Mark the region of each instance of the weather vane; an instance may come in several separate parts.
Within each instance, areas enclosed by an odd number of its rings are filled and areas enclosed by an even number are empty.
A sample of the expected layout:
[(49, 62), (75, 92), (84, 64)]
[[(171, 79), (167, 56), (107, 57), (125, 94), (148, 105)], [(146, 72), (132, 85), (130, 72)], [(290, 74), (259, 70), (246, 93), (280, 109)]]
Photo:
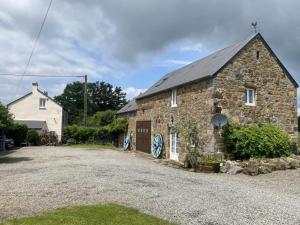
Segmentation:
[(254, 32), (257, 33), (257, 21), (253, 22), (251, 24), (254, 29)]

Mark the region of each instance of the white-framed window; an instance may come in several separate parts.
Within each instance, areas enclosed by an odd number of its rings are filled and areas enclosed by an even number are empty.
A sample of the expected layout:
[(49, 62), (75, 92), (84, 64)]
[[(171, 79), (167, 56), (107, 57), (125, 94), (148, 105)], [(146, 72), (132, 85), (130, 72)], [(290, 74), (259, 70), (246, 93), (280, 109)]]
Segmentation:
[(245, 91), (245, 103), (246, 105), (255, 106), (256, 96), (255, 97), (256, 93), (255, 89), (251, 88), (246, 88)]
[(175, 131), (171, 130), (170, 133), (170, 158), (171, 160), (175, 160), (178, 161), (179, 155), (179, 140), (178, 135)]
[(177, 105), (177, 90), (175, 89), (174, 88), (171, 92), (171, 107), (176, 107)]
[(46, 108), (46, 99), (44, 98), (40, 98), (39, 105), (39, 107), (43, 109)]

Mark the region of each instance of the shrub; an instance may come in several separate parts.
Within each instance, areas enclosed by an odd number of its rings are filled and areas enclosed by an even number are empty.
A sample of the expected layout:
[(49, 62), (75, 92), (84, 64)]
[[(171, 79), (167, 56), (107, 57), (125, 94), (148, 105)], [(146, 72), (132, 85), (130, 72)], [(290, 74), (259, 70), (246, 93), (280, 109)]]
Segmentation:
[(200, 165), (198, 160), (201, 156), (203, 152), (202, 147), (204, 143), (202, 141), (199, 137), (200, 137), (199, 132), (199, 125), (198, 121), (193, 118), (189, 116), (184, 115), (174, 123), (171, 125), (171, 129), (179, 134), (179, 137), (185, 150), (184, 167), (197, 169)]
[(35, 145), (39, 145), (40, 143), (40, 137), (36, 130), (31, 129), (29, 130), (28, 131), (27, 136), (27, 140), (30, 144)]
[(85, 142), (91, 137), (93, 137), (96, 131), (96, 129), (94, 128), (79, 127), (79, 128), (75, 134), (74, 138), (80, 143), (84, 143)]
[(75, 145), (76, 144), (76, 140), (73, 138), (69, 138), (66, 142), (66, 144), (70, 146), (71, 145)]
[(234, 133), (242, 128), (243, 127), (239, 124), (234, 122), (231, 122), (227, 124), (222, 128), (222, 135), (224, 139), (225, 150), (229, 153), (231, 153), (233, 149), (235, 149), (236, 148), (236, 144), (237, 140), (234, 134)]
[(63, 143), (66, 143), (68, 139), (72, 138), (76, 140), (77, 143), (96, 143), (94, 142), (105, 143), (112, 142), (119, 135), (117, 134), (123, 133), (126, 131), (127, 127), (127, 120), (125, 119), (115, 119), (112, 123), (106, 126), (102, 127), (94, 128), (96, 127), (83, 127), (75, 125), (69, 126), (64, 127), (63, 134)]
[(112, 110), (108, 110), (104, 111), (101, 111), (96, 113), (91, 117), (89, 119), (88, 124), (92, 126), (106, 126), (112, 123), (116, 119), (115, 112)]
[(27, 137), (28, 127), (24, 124), (13, 123), (8, 129), (7, 133), (6, 133), (8, 137), (9, 137), (13, 139), (16, 146), (20, 146), (22, 142), (26, 140)]
[(126, 132), (128, 126), (128, 122), (127, 119), (123, 118), (119, 118), (115, 120), (112, 123), (107, 126), (107, 128), (112, 137), (116, 138), (118, 134)]
[(223, 133), (225, 147), (227, 152), (232, 153), (236, 159), (248, 159), (251, 157), (264, 157), (271, 158), (275, 157), (288, 156), (291, 151), (291, 146), (292, 144), (287, 133), (278, 127), (271, 124), (253, 124), (243, 127), (236, 124), (229, 124), (223, 128)]
[(0, 102), (0, 134), (2, 134), (2, 132), (6, 132), (9, 127), (13, 124), (13, 117), (12, 115), (6, 107)]
[(97, 129), (96, 128), (94, 139), (97, 142), (99, 142), (103, 144), (104, 143), (111, 142), (112, 140), (112, 136), (109, 129), (106, 127), (101, 127)]

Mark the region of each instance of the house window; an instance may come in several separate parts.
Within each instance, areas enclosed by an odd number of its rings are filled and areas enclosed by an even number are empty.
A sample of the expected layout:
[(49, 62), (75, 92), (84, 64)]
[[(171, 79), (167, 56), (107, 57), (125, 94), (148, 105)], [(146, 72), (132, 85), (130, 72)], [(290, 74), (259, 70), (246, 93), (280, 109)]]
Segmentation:
[(173, 89), (171, 93), (171, 107), (176, 107), (177, 105), (177, 93), (176, 89)]
[(245, 90), (245, 104), (248, 105), (254, 106), (255, 104), (255, 93), (256, 95), (255, 89), (247, 88)]
[(40, 102), (39, 107), (43, 109), (47, 107), (45, 106), (46, 104), (46, 99), (44, 98), (40, 98), (40, 100), (39, 104)]

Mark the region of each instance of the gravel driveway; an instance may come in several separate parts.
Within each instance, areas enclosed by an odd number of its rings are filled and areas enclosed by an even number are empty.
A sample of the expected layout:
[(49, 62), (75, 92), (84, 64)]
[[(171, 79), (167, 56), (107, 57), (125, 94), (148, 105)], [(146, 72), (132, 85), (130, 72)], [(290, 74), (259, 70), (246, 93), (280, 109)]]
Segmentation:
[(294, 170), (274, 172), (270, 174), (253, 177), (242, 175), (235, 176), (220, 174), (206, 174), (189, 172), (165, 166), (133, 154), (109, 150), (86, 150), (63, 147), (32, 147), (20, 149), (8, 155), (9, 159), (7, 163), (0, 163), (0, 220), (27, 215), (31, 215), (40, 212), (71, 205), (113, 202), (137, 208), (146, 213), (181, 224), (268, 224), (300, 224), (300, 170)]

